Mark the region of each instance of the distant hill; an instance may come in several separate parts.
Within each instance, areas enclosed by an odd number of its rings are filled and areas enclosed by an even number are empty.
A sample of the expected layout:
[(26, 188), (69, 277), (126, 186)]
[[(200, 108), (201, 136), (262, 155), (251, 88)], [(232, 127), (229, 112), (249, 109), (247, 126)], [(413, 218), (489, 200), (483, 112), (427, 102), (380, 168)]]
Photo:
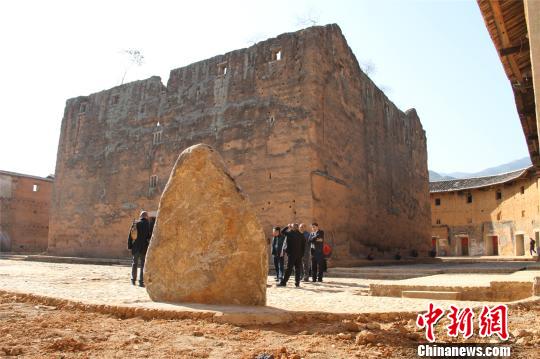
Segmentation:
[(446, 174), (444, 173), (438, 173), (433, 171), (429, 171), (429, 181), (439, 181), (453, 179), (458, 179), (476, 177), (490, 176), (513, 171), (529, 167), (532, 163), (529, 157), (525, 157), (520, 159), (507, 163), (497, 166), (488, 168), (478, 172), (473, 173), (459, 172), (454, 172)]
[[(488, 168), (476, 173), (470, 174), (464, 174), (470, 177), (470, 176), (477, 177), (495, 175), (497, 174), (509, 172), (529, 167), (532, 163), (529, 157), (525, 157), (520, 159), (494, 167)], [(466, 178), (464, 177), (459, 177), (454, 174), (450, 174), (450, 176), (454, 176), (458, 178)]]
[(455, 179), (456, 178), (445, 175), (442, 175), (434, 171), (429, 170), (429, 179), (432, 183), (434, 181), (439, 181)]

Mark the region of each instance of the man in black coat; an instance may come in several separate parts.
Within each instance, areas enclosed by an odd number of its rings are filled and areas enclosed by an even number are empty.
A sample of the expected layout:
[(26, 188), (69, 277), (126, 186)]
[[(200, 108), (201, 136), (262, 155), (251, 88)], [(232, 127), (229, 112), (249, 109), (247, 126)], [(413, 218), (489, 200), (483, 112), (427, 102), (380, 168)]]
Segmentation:
[(140, 261), (140, 267), (139, 286), (144, 287), (143, 273), (146, 254), (151, 236), (151, 230), (147, 211), (142, 211), (140, 215), (140, 219), (132, 224), (132, 229), (136, 228), (137, 234), (136, 239), (132, 241), (131, 230), (128, 236), (128, 249), (130, 249), (132, 253), (132, 269), (131, 280), (132, 286), (136, 284), (138, 264)]
[(282, 233), (285, 237), (284, 249), (288, 256), (287, 268), (285, 272), (285, 276), (278, 286), (285, 286), (291, 275), (294, 266), (295, 274), (295, 286), (299, 288), (301, 279), (302, 267), (302, 261), (305, 245), (305, 238), (299, 231), (299, 226), (296, 224), (290, 224), (282, 230)]
[(303, 235), (305, 239), (305, 247), (302, 260), (303, 264), (303, 269), (302, 273), (303, 281), (307, 282), (309, 280), (311, 264), (310, 246), (309, 242), (310, 232), (307, 231), (304, 223), (299, 224), (299, 230)]
[(311, 247), (311, 252), (312, 264), (311, 262), (312, 278), (313, 282), (323, 282), (324, 258), (323, 248), (324, 246), (324, 231), (319, 229), (318, 223), (312, 223), (312, 231), (309, 238), (309, 242)]

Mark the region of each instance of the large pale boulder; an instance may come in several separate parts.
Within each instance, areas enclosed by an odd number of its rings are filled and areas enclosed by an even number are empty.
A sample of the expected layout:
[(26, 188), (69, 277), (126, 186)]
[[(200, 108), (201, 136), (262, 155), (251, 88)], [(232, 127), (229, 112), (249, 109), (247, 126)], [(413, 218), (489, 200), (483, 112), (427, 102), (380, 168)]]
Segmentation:
[(178, 158), (160, 200), (156, 222), (147, 255), (144, 273), (147, 292), (153, 301), (217, 304), (266, 305), (267, 257), (266, 242), (262, 228), (246, 196), (235, 183), (218, 152), (208, 145), (198, 144), (184, 150)]

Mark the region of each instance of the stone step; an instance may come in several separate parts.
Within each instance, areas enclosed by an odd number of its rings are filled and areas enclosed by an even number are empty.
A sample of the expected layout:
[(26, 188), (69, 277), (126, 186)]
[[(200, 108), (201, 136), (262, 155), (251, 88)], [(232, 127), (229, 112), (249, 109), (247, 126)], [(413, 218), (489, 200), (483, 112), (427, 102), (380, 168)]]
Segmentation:
[(403, 273), (407, 273), (425, 275), (429, 275), (438, 274), (442, 273), (442, 270), (414, 270), (407, 268), (392, 269), (384, 270), (378, 269), (370, 270), (366, 269), (344, 268), (330, 268), (327, 272), (336, 273), (340, 273), (363, 274), (384, 274)]
[(406, 291), (402, 291), (402, 298), (428, 299), (439, 300), (460, 300), (461, 292), (449, 291), (416, 291), (408, 290)]
[(408, 268), (406, 265), (401, 267), (393, 267), (389, 268), (381, 267), (353, 267), (349, 268), (339, 267), (329, 268), (328, 271), (329, 273), (342, 274), (367, 275), (374, 274), (382, 274), (386, 275), (399, 274), (404, 274), (417, 276), (421, 276), (437, 274), (443, 272), (439, 269), (431, 268), (427, 269), (419, 268)]
[(478, 263), (501, 262), (532, 262), (536, 261), (536, 257), (522, 256), (471, 256), (467, 257), (437, 257), (437, 259), (445, 263)]
[[(411, 272), (398, 271), (394, 270), (392, 271), (372, 270), (360, 271), (355, 268), (329, 268), (327, 272), (324, 274), (326, 277), (341, 278), (375, 279), (397, 280), (414, 278), (424, 276), (432, 275), (438, 273), (415, 271), (416, 272), (409, 271)], [(271, 264), (269, 267), (269, 275), (275, 275), (275, 270)]]
[(409, 272), (400, 272), (394, 271), (390, 272), (370, 271), (363, 272), (351, 271), (336, 271), (330, 270), (327, 274), (328, 277), (354, 278), (365, 279), (387, 279), (396, 280), (413, 278), (431, 275), (435, 273)]
[(490, 267), (485, 265), (473, 266), (469, 265), (463, 266), (455, 266), (439, 268), (423, 268), (409, 269), (405, 266), (399, 268), (395, 267), (388, 268), (380, 267), (363, 267), (349, 268), (337, 267), (329, 269), (329, 275), (357, 278), (375, 279), (410, 278), (427, 276), (439, 274), (446, 274), (450, 273), (455, 274), (507, 274), (522, 270), (533, 269), (536, 264), (528, 264), (530, 265), (516, 266), (514, 265), (509, 267), (501, 266), (496, 266)]

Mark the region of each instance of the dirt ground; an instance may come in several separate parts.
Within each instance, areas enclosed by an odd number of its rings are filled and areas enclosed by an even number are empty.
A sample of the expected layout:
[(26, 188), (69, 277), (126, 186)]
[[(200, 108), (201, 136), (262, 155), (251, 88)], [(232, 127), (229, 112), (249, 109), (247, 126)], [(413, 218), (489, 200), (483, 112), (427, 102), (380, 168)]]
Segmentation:
[[(369, 358), (373, 357), (402, 358), (416, 357), (417, 343), (424, 342), (423, 331), (417, 330), (412, 319), (397, 318), (384, 322), (369, 322), (362, 315), (355, 321), (341, 321), (326, 323), (312, 323), (308, 322), (277, 326), (237, 327), (232, 325), (187, 319), (183, 320), (146, 320), (138, 318), (123, 318), (75, 309), (47, 306), (33, 300), (12, 294), (1, 294), (0, 302), (0, 357), (12, 356), (40, 358), (46, 357), (65, 358), (116, 357), (147, 358), (271, 358), (270, 354), (275, 358)], [(511, 338), (507, 344), (512, 345), (512, 358), (537, 358), (540, 342), (540, 304), (531, 308), (511, 309), (509, 313)], [(437, 326), (439, 336), (444, 336), (442, 322)], [(473, 341), (480, 342), (476, 336)]]

